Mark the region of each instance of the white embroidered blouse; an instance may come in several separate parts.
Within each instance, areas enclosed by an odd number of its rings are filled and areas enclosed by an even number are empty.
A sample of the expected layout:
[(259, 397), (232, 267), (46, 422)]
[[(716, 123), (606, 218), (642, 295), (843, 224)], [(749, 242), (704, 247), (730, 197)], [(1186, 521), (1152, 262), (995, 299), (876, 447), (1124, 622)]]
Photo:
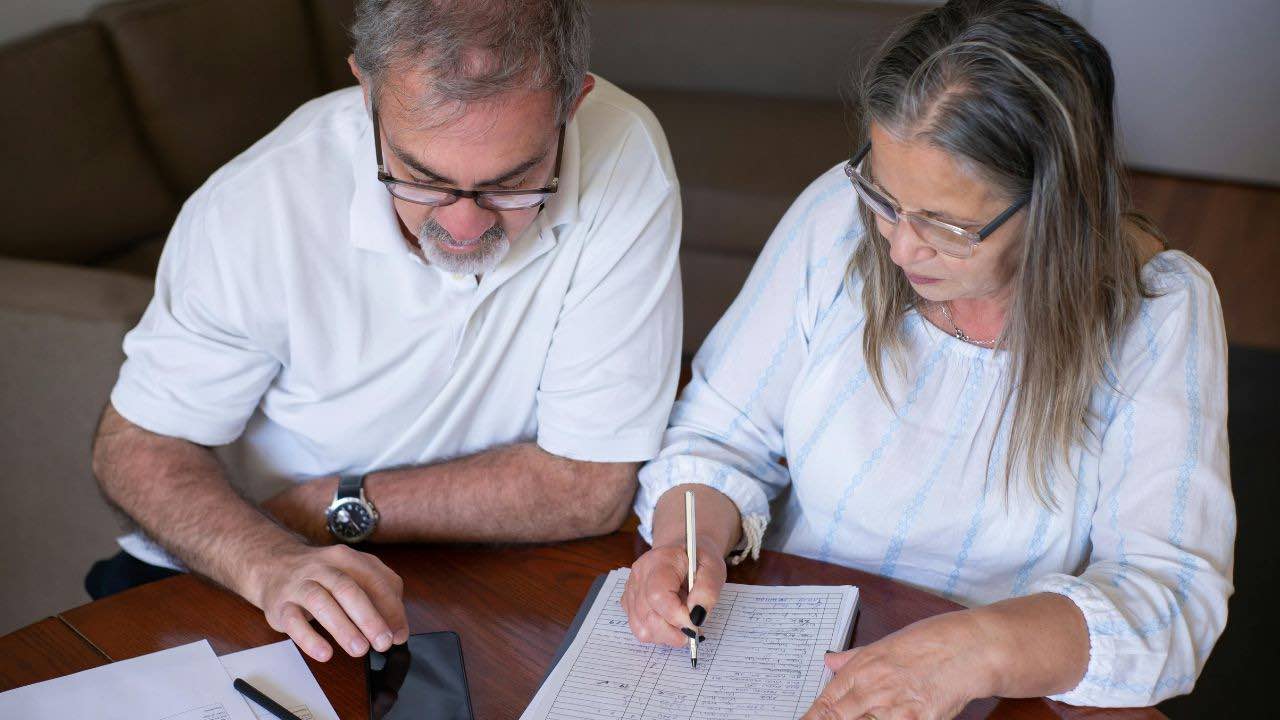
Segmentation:
[(887, 370), (886, 381), (897, 408), (886, 406), (869, 377), (861, 347), (863, 314), (858, 277), (846, 278), (847, 263), (862, 235), (852, 190), (838, 165), (815, 181), (797, 200), (771, 237), (744, 288), (696, 356), (692, 381), (677, 402), (660, 456), (642, 469), (635, 507), (649, 541), (654, 507), (661, 493), (680, 483), (708, 483), (735, 501), (748, 527), (763, 528), (765, 547), (870, 571), (972, 605), (1039, 592), (1059, 593), (1076, 602), (1087, 620), (1092, 651), (1086, 676), (1078, 686), (1054, 699), (1092, 706), (1143, 706), (1189, 691), (1226, 622), (1236, 522), (1228, 468), (1225, 333), (1216, 289), (1206, 269), (1182, 252), (1164, 251), (1147, 264), (1143, 274), (1160, 296), (1143, 303), (1138, 318), (1114, 348), (1114, 385), (1095, 392), (1092, 442), (1073, 453), (1071, 471), (1053, 479), (1059, 510), (1048, 510), (1016, 486), (1006, 499), (1003, 471), (1009, 424), (1000, 419), (1007, 354), (963, 343), (912, 313), (904, 321), (911, 356), (904, 376)]

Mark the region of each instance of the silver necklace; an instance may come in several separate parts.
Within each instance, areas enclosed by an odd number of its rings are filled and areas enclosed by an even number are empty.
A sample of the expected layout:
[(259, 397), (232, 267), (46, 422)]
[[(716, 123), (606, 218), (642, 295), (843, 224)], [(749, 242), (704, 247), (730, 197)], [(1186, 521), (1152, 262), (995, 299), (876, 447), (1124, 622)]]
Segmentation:
[(959, 328), (954, 319), (950, 311), (948, 302), (939, 303), (942, 312), (944, 316), (950, 324), (953, 330), (952, 335), (961, 341), (985, 347), (994, 347), (998, 339), (983, 340), (970, 337)]

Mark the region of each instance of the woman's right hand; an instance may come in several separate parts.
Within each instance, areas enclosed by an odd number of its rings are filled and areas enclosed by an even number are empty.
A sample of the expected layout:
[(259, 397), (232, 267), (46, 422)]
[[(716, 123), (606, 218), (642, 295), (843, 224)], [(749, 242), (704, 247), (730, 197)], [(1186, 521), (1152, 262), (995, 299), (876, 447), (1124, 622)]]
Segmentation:
[(693, 592), (685, 596), (688, 561), (684, 544), (656, 546), (634, 562), (620, 601), (627, 615), (630, 627), (635, 637), (642, 642), (679, 647), (687, 645), (689, 637), (683, 630), (687, 629), (700, 635), (700, 628), (713, 610), (725, 582), (727, 570), (724, 558), (715, 551), (713, 543), (700, 537), (697, 569)]

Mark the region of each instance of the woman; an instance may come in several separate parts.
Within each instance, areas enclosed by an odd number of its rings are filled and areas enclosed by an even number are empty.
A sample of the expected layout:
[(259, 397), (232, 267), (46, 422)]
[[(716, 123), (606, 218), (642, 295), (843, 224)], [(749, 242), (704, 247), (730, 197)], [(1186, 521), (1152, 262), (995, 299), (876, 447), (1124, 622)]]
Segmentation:
[[(754, 556), (761, 545), (867, 570), (956, 599), (969, 609), (924, 620), (870, 645), (827, 657), (835, 676), (806, 718), (951, 718), (974, 697), (1047, 695), (1075, 705), (1143, 706), (1189, 690), (1226, 621), (1235, 526), (1226, 441), (1225, 337), (1216, 291), (1206, 270), (1182, 252), (1163, 251), (1151, 227), (1131, 213), (1113, 134), (1113, 77), (1107, 52), (1082, 27), (1056, 10), (1030, 0), (954, 0), (901, 28), (870, 64), (860, 88), (862, 135), (853, 158), (814, 181), (780, 222), (742, 292), (694, 360), (694, 378), (676, 406), (661, 456), (643, 469), (636, 508), (653, 549), (636, 561), (622, 601), (638, 639), (679, 646), (715, 607), (731, 551)], [(698, 587), (684, 599), (684, 490), (698, 493)]]

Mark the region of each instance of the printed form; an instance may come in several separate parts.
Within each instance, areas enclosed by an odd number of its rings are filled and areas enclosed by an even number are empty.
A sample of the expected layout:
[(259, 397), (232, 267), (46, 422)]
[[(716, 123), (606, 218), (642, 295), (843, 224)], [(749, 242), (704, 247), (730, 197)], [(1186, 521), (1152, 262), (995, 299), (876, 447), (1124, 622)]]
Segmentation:
[[(218, 658), (231, 679), (242, 678), (288, 709), (302, 720), (338, 720), (338, 716), (291, 639), (222, 656)], [(250, 700), (246, 702), (259, 720), (276, 720), (271, 713)]]
[(689, 650), (640, 643), (634, 639), (619, 601), (630, 570), (613, 570), (606, 579), (575, 638), (520, 720), (580, 720), (607, 718), (622, 720), (683, 720), (691, 718), (725, 720), (777, 720), (801, 718), (831, 676), (824, 666), (824, 651), (847, 648), (858, 598), (857, 588), (850, 586), (799, 586), (773, 587), (727, 584), (703, 628), (707, 640), (700, 645), (698, 668), (690, 668)]
[(71, 720), (82, 718), (109, 720), (255, 720), (245, 700), (233, 689), (225, 671), (206, 640), (106, 665), (74, 674), (0, 693), (0, 718), (22, 718), (26, 720)]

